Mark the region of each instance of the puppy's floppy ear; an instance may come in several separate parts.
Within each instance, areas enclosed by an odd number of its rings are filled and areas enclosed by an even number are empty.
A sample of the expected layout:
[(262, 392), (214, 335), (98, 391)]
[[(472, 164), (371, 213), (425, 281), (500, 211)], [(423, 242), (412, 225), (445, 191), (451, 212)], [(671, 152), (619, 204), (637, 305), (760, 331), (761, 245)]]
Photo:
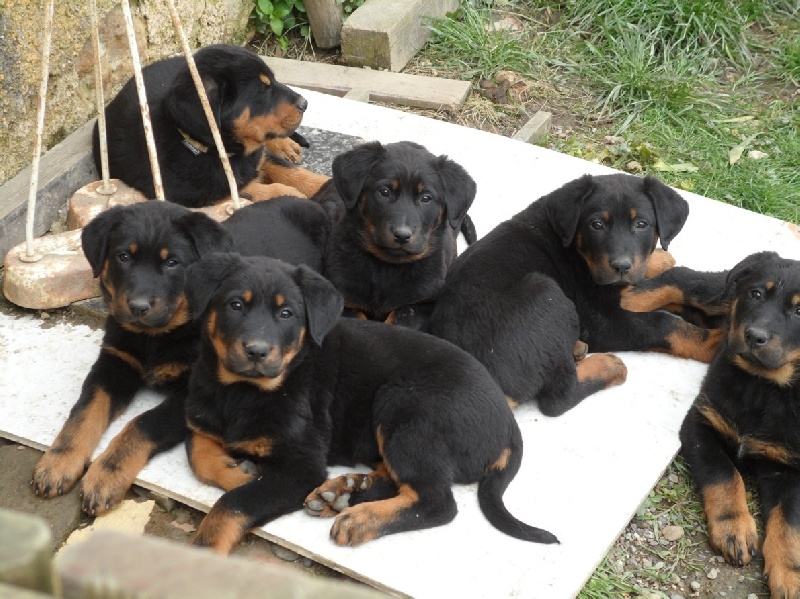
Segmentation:
[(357, 203), (364, 184), (375, 164), (384, 157), (385, 151), (381, 143), (376, 141), (360, 145), (355, 148), (335, 157), (332, 164), (332, 171), (334, 184), (347, 209), (353, 208)]
[(342, 295), (331, 282), (305, 265), (300, 265), (295, 270), (293, 278), (303, 292), (308, 329), (312, 339), (317, 345), (321, 345), (324, 338), (337, 322), (342, 312), (344, 301)]
[(549, 222), (562, 241), (564, 247), (568, 247), (572, 242), (576, 233), (582, 207), (586, 199), (595, 190), (595, 182), (591, 175), (587, 174), (570, 182), (543, 197), (539, 201), (544, 202)]
[(756, 268), (766, 263), (775, 261), (781, 258), (776, 252), (768, 251), (763, 251), (749, 255), (732, 268), (728, 273), (726, 281), (725, 293), (727, 297), (732, 297), (735, 291), (735, 288), (739, 280), (750, 273)]
[(435, 166), (444, 187), (446, 209), (449, 224), (454, 229), (458, 229), (474, 200), (477, 188), (476, 183), (462, 166), (442, 155), (436, 159)]
[[(165, 97), (166, 109), (178, 128), (192, 138), (211, 149), (215, 148), (214, 141), (196, 89), (187, 67), (177, 76), (170, 90)], [(218, 127), (220, 126), (220, 118), (224, 93), (225, 82), (209, 75), (201, 73), (201, 79), (213, 114)]]
[(233, 250), (233, 241), (228, 231), (219, 223), (207, 215), (200, 212), (190, 212), (176, 221), (176, 225), (190, 240), (199, 259), (213, 252), (227, 252)]
[(94, 278), (99, 276), (107, 255), (109, 239), (112, 231), (122, 222), (124, 206), (115, 206), (101, 213), (91, 220), (89, 224), (84, 227), (81, 234), (81, 241), (84, 254), (92, 269)]
[(681, 230), (689, 215), (689, 204), (673, 189), (654, 177), (646, 176), (644, 180), (644, 190), (651, 200), (656, 214), (658, 235), (663, 249), (667, 249), (670, 242)]
[(242, 259), (238, 254), (230, 253), (212, 253), (189, 266), (186, 271), (186, 277), (184, 290), (187, 298), (192, 316), (196, 320), (205, 312), (212, 297), (228, 274), (241, 267)]

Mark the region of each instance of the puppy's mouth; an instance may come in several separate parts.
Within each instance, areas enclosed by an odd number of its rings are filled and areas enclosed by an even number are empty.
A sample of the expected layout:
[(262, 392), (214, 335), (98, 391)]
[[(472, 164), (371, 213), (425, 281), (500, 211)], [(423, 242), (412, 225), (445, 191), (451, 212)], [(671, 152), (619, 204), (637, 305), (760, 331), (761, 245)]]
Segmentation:
[(131, 306), (130, 302), (124, 301), (113, 301), (109, 303), (109, 311), (112, 316), (124, 328), (137, 333), (157, 334), (167, 332), (189, 321), (188, 307), (182, 297), (174, 304), (163, 301), (156, 301), (146, 308), (137, 305)]
[(281, 375), (284, 369), (284, 364), (282, 360), (255, 361), (231, 360), (229, 359), (226, 368), (237, 375), (246, 378), (275, 378)]
[(780, 369), (786, 366), (788, 362), (785, 352), (778, 350), (755, 350), (748, 348), (741, 351), (736, 351), (735, 354), (744, 364), (754, 367), (761, 368), (772, 371)]

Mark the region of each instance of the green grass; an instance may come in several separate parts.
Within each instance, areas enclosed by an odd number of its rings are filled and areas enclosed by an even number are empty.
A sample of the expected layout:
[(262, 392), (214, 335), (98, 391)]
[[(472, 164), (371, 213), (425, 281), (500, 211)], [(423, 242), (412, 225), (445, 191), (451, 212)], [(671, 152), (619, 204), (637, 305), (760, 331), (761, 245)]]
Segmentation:
[(426, 50), (432, 61), (441, 64), (458, 73), (461, 79), (491, 79), (499, 70), (508, 69), (521, 73), (530, 73), (536, 56), (521, 43), (520, 36), (506, 30), (493, 28), (488, 9), (475, 7), (466, 1), (453, 17), (428, 20), (428, 26), (434, 34)]
[[(704, 0), (615, 0), (599, 4), (593, 0), (580, 0), (558, 3), (542, 0), (509, 0), (495, 3), (494, 10), (516, 16), (526, 27), (517, 33), (494, 29), (487, 0), (472, 3), (464, 0), (457, 14), (430, 22), (434, 34), (424, 54), (432, 64), (473, 81), (492, 78), (499, 70), (512, 70), (533, 81), (541, 81), (582, 94), (573, 104), (583, 122), (567, 139), (552, 139), (549, 147), (624, 169), (633, 161), (640, 163), (643, 172), (656, 175), (672, 185), (784, 220), (800, 222), (800, 114), (796, 97), (800, 68), (800, 15), (791, 0), (750, 0), (734, 3)], [(601, 141), (607, 135), (622, 136), (622, 142), (610, 147)], [(744, 143), (742, 156), (731, 165), (731, 150)], [(760, 160), (750, 157), (751, 149), (762, 153)], [(508, 106), (497, 110), (512, 114)]]

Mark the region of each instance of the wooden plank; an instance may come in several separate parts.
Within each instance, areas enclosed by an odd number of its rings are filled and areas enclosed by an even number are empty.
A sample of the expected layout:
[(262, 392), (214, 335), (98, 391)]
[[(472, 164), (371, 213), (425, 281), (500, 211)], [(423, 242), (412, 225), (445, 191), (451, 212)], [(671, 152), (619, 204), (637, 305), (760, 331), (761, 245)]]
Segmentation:
[(340, 45), (344, 11), (341, 3), (336, 0), (305, 0), (305, 6), (309, 22), (315, 43), (321, 48), (332, 48)]
[(405, 0), (401, 2), (394, 0), (370, 0), (354, 11), (346, 20), (341, 32), (342, 56), (347, 63), (354, 66), (365, 66), (396, 71), (400, 71), (424, 44), (432, 33), (425, 23), (425, 17), (440, 17), (459, 8), (458, 0)]
[[(34, 235), (39, 236), (48, 231), (53, 223), (59, 219), (59, 212), (74, 192), (97, 176), (91, 155), (91, 133), (94, 121), (92, 120), (73, 133), (42, 156), (40, 165), (34, 226)], [(10, 249), (25, 240), (25, 225), (31, 170), (29, 166), (0, 187), (0, 257), (5, 256)]]
[(428, 77), (327, 64), (270, 57), (262, 57), (275, 74), (277, 79), (286, 84), (342, 97), (352, 90), (367, 90), (372, 101), (383, 102), (412, 107), (439, 110), (455, 110), (462, 105), (471, 89), (471, 82)]

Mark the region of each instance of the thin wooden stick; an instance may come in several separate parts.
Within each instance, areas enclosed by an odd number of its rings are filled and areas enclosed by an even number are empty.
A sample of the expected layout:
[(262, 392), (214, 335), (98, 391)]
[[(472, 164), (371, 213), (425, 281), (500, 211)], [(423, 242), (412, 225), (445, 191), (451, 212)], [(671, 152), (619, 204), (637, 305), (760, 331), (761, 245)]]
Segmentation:
[(54, 6), (54, 0), (48, 0), (45, 8), (44, 40), (42, 52), (42, 76), (40, 84), (38, 109), (30, 183), (26, 219), (26, 250), (24, 256), (19, 256), (23, 262), (36, 262), (42, 258), (34, 253), (34, 224), (42, 143), (49, 72), (49, 63), (51, 47)]
[(210, 128), (228, 183), (234, 210), (238, 210), (240, 206), (238, 189), (226, 151), (203, 85), (178, 14), (174, 4), (173, 0), (168, 0), (168, 5), (176, 34), (180, 42), (195, 86), (204, 112)]
[(142, 70), (131, 12), (128, 0), (122, 0), (122, 6), (131, 56), (134, 69), (134, 76), (139, 100), (148, 152), (151, 167), (156, 199), (164, 201), (165, 197), (160, 170), (158, 162), (152, 126), (142, 74)]

